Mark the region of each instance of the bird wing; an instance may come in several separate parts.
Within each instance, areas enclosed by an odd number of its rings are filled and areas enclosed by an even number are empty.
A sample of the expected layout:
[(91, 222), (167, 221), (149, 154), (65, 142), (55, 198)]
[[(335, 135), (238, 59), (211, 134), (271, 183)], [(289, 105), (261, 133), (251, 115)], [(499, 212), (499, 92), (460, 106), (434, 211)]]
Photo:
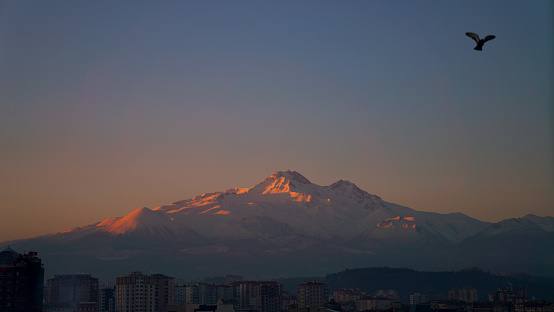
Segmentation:
[(495, 38), (495, 36), (493, 35), (489, 35), (485, 37), (483, 41), (485, 42), (491, 40)]
[(474, 33), (470, 32), (466, 32), (466, 35), (471, 38), (475, 40), (478, 44), (480, 40), (480, 39), (478, 35)]

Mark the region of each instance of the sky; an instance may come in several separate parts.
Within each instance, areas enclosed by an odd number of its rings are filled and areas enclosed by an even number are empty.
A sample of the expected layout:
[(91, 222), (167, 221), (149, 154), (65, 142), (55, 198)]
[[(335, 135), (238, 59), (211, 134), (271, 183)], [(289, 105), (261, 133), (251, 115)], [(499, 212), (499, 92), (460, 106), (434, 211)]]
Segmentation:
[[(109, 217), (124, 216), (140, 206), (152, 208), (202, 194), (237, 187), (252, 187), (276, 171), (295, 170), (318, 185), (329, 185), (343, 178), (386, 201), (419, 210), (443, 213), (460, 212), (489, 223), (526, 215), (554, 216), (554, 60), (554, 4), (550, 1), (100, 1), (0, 1), (0, 241), (32, 237), (98, 222)], [(475, 52), (475, 42), (464, 34), (468, 32), (497, 36)]]

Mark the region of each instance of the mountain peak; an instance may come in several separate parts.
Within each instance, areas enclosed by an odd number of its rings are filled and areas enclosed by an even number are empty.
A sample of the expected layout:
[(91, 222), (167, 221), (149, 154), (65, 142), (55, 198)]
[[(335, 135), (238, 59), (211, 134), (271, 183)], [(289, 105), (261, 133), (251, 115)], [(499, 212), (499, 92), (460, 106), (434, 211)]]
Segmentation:
[(347, 180), (342, 180), (342, 179), (336, 182), (331, 185), (330, 186), (331, 189), (346, 188), (352, 189), (355, 190), (361, 190), (353, 183)]
[(148, 215), (153, 213), (155, 214), (152, 210), (146, 207), (141, 207), (136, 209), (126, 216), (126, 217), (139, 218), (144, 216), (148, 216)]
[(166, 216), (161, 214), (146, 207), (141, 207), (136, 209), (124, 217), (109, 225), (107, 228), (108, 231), (115, 234), (121, 234), (130, 232), (136, 230), (140, 228), (149, 227), (159, 225), (170, 222)]
[(554, 232), (554, 217), (548, 217), (550, 216), (542, 217), (532, 214), (528, 214), (522, 218), (533, 222), (544, 230), (548, 232)]
[(366, 199), (369, 199), (373, 201), (380, 202), (380, 204), (383, 204), (380, 197), (376, 195), (372, 195), (361, 189), (355, 184), (349, 181), (344, 180), (340, 180), (327, 187), (335, 193), (344, 196), (348, 196), (354, 199), (354, 198), (359, 202), (360, 202)]
[(312, 184), (310, 181), (299, 173), (295, 171), (287, 170), (289, 171), (277, 171), (267, 178), (262, 182), (251, 189), (255, 192), (259, 192), (263, 194), (294, 193), (294, 192), (298, 191), (302, 192), (303, 186), (307, 186)]
[(299, 173), (295, 171), (288, 170), (286, 171), (278, 171), (272, 174), (268, 179), (274, 179), (274, 180), (282, 178), (300, 183), (301, 184), (312, 184), (309, 180)]
[(492, 224), (486, 229), (478, 234), (482, 236), (486, 235), (490, 236), (495, 235), (531, 235), (542, 234), (546, 232), (545, 230), (532, 221), (524, 218), (513, 218), (509, 219), (506, 219), (496, 223)]

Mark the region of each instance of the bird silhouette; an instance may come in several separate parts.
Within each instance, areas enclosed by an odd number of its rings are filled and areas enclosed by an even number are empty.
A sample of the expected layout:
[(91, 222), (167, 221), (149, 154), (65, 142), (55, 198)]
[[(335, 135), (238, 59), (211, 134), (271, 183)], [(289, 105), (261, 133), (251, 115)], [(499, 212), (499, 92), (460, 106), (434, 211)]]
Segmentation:
[(484, 44), (486, 42), (495, 38), (495, 36), (493, 35), (489, 35), (484, 38), (485, 39), (480, 39), (478, 35), (474, 33), (470, 32), (466, 32), (466, 35), (471, 38), (475, 40), (477, 42), (477, 46), (473, 49), (476, 50), (481, 51)]

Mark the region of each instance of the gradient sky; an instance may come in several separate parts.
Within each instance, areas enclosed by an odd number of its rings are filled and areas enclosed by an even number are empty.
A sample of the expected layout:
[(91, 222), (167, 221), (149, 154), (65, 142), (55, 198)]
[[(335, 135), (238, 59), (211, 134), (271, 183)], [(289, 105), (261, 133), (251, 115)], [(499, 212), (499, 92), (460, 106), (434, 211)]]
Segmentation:
[[(0, 1), (0, 241), (60, 231), (128, 213), (141, 206), (152, 208), (205, 193), (255, 185), (278, 170), (296, 170), (318, 185), (328, 185), (342, 178), (387, 201), (422, 210), (442, 213), (461, 212), (478, 219), (494, 222), (531, 213), (541, 216), (554, 215), (553, 91), (554, 81), (554, 7), (552, 1), (52, 1)], [(485, 36), (492, 33), (498, 38), (486, 43), (482, 52), (474, 51), (475, 42), (464, 35), (469, 31)]]

